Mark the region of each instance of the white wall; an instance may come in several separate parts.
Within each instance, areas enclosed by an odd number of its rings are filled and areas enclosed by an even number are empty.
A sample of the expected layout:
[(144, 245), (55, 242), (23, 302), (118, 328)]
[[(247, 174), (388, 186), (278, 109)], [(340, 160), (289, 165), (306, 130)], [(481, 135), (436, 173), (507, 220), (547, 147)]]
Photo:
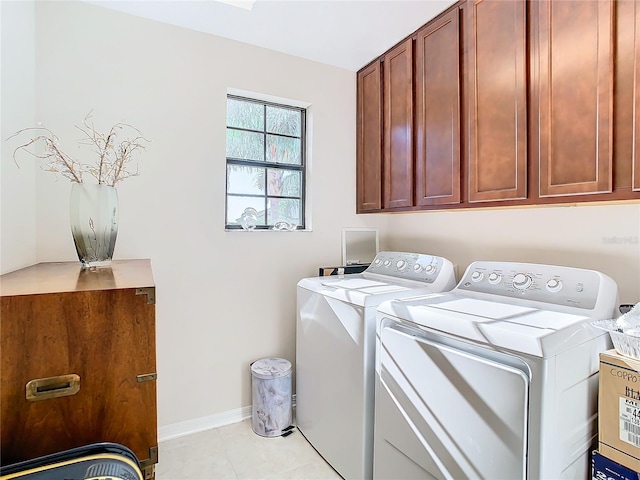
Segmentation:
[(388, 226), (390, 233), (390, 248), (400, 250), (426, 249), (450, 259), (459, 266), (460, 275), (473, 260), (514, 261), (563, 265), (598, 270), (609, 275), (618, 283), (621, 303), (640, 303), (640, 204), (616, 205), (546, 207), (428, 212), (398, 215), (392, 215)]
[[(59, 135), (64, 145), (76, 156), (77, 125), (92, 108), (97, 128), (106, 129), (119, 120), (131, 123), (153, 141), (140, 161), (140, 175), (119, 185), (121, 224), (114, 258), (151, 258), (157, 287), (157, 330), (159, 426), (163, 428), (250, 405), (249, 362), (265, 356), (279, 356), (295, 360), (295, 284), (300, 278), (316, 274), (318, 266), (340, 263), (340, 227), (381, 226), (382, 248), (439, 254), (448, 257), (463, 270), (474, 259), (515, 260), (564, 264), (603, 270), (619, 283), (622, 302), (640, 301), (640, 205), (558, 207), (355, 216), (355, 73), (235, 42), (73, 2), (36, 2), (35, 75), (32, 58), (33, 36), (27, 24), (33, 2), (19, 2), (21, 7), (2, 1), (2, 135), (41, 120)], [(309, 102), (312, 127), (311, 172), (312, 232), (224, 232), (225, 158), (225, 94), (229, 87)], [(16, 169), (2, 142), (2, 272), (40, 261), (76, 260), (68, 225), (69, 182), (25, 165)], [(24, 75), (17, 70), (9, 75), (7, 65), (25, 60)], [(34, 104), (33, 77), (38, 101)]]
[[(355, 73), (217, 37), (149, 21), (78, 2), (35, 2), (37, 118), (60, 136), (62, 147), (82, 159), (86, 154), (76, 148), (80, 134), (75, 128), (92, 108), (96, 128), (105, 130), (120, 120), (138, 127), (151, 142), (139, 163), (140, 175), (119, 184), (120, 224), (114, 259), (151, 258), (157, 287), (157, 347), (159, 424), (161, 428), (251, 405), (249, 362), (271, 355), (295, 360), (295, 285), (300, 278), (317, 274), (317, 267), (340, 264), (341, 227), (385, 226), (386, 216), (355, 216)], [(308, 102), (313, 141), (310, 149), (313, 232), (224, 232), (226, 90), (230, 87)], [(70, 182), (37, 170), (37, 261), (77, 261), (69, 230), (68, 209)], [(23, 193), (16, 188), (2, 189), (3, 221), (4, 205), (33, 199), (33, 189)], [(11, 123), (29, 127), (31, 119), (9, 112)], [(6, 241), (6, 257), (15, 254), (22, 247)], [(11, 168), (3, 150), (3, 170)], [(2, 105), (10, 93), (3, 88)], [(26, 216), (34, 210), (20, 207)], [(3, 229), (3, 243), (10, 237)], [(34, 107), (24, 102), (25, 112)]]
[(22, 127), (35, 125), (35, 107), (36, 101), (35, 78), (35, 11), (33, 2), (0, 1), (1, 33), (0, 43), (2, 64), (0, 79), (0, 91), (1, 149), (2, 163), (0, 167), (0, 273), (6, 273), (35, 263), (36, 255), (36, 218), (35, 167), (28, 157), (19, 162), (19, 167), (13, 160), (13, 149), (6, 139)]

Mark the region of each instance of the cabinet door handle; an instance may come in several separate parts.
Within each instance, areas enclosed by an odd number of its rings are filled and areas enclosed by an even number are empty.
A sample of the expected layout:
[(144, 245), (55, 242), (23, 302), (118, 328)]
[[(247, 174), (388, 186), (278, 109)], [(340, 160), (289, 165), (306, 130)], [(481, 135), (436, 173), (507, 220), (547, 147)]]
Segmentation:
[(79, 391), (80, 387), (80, 377), (76, 374), (68, 374), (59, 376), (30, 380), (26, 385), (26, 399), (29, 401), (37, 401), (73, 395)]

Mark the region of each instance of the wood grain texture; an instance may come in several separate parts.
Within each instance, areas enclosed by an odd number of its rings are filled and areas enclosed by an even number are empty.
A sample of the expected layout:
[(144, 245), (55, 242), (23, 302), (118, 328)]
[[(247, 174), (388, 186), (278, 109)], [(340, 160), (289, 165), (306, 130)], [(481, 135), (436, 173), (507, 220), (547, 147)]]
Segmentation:
[(632, 170), (634, 151), (633, 145), (634, 141), (634, 70), (637, 56), (634, 52), (635, 22), (635, 12), (638, 1), (616, 1), (615, 15), (616, 21), (615, 35), (614, 80), (614, 90), (613, 159), (614, 175), (613, 182), (614, 190), (626, 189), (631, 190), (633, 177)]
[(382, 154), (382, 142), (383, 136), (382, 132), (383, 112), (382, 107), (381, 66), (380, 61), (376, 61), (364, 69), (358, 72), (357, 79), (357, 190), (357, 202), (356, 209), (357, 213), (379, 211), (382, 207)]
[(459, 32), (458, 9), (454, 8), (418, 32), (416, 36), (416, 59), (415, 82), (416, 89), (415, 128), (416, 147), (415, 196), (415, 205), (434, 205), (460, 203), (460, 109)]
[(539, 197), (590, 194), (612, 191), (612, 169), (613, 31), (613, 1), (605, 0), (590, 1), (570, 0), (555, 2), (543, 0), (537, 2), (538, 8), (535, 21), (538, 32), (538, 111), (537, 122), (539, 126)]
[(80, 262), (47, 262), (38, 264), (0, 276), (0, 296), (6, 296), (70, 292), (89, 290), (102, 290), (153, 286), (154, 282), (149, 259), (113, 261), (111, 267), (91, 269), (82, 269)]
[(640, 192), (640, 4), (637, 0), (633, 2), (627, 2), (633, 4), (633, 10), (630, 15), (634, 23), (633, 28), (634, 34), (634, 46), (633, 50), (634, 68), (633, 99), (635, 117), (633, 119), (634, 130), (633, 141), (633, 182), (632, 189), (636, 192)]
[[(411, 38), (416, 37), (414, 65), (414, 165), (409, 160), (406, 137), (393, 146), (388, 142), (395, 138), (388, 128), (390, 120), (390, 86), (383, 85), (383, 206), (376, 212), (397, 212), (586, 203), (640, 201), (640, 19), (640, 0), (547, 1), (460, 0), (456, 5), (435, 18), (384, 55), (383, 70), (388, 67), (386, 61), (392, 53), (404, 53)], [(436, 203), (428, 199), (453, 191), (452, 175), (445, 169), (433, 175), (423, 175), (421, 170), (433, 170), (432, 162), (441, 166), (435, 145), (443, 145), (452, 131), (443, 130), (441, 135), (423, 129), (420, 122), (435, 124), (434, 116), (421, 118), (426, 107), (419, 97), (428, 91), (420, 85), (420, 72), (432, 57), (422, 58), (420, 41), (428, 42), (437, 38), (437, 32), (428, 40), (417, 36), (443, 21), (453, 8), (459, 10), (460, 58), (461, 79), (459, 97), (462, 122), (460, 126), (460, 201)], [(392, 151), (399, 151), (404, 161), (388, 162)], [(446, 72), (451, 65), (446, 57), (437, 67)], [(409, 89), (397, 88), (407, 102)], [(385, 70), (383, 84), (389, 77), (398, 78)], [(393, 105), (404, 105), (396, 94)], [(426, 183), (440, 177), (439, 185)], [(427, 134), (436, 139), (429, 144)], [(450, 90), (442, 89), (445, 99)], [(406, 107), (404, 117), (409, 118)]]
[[(122, 444), (132, 449), (140, 461), (149, 458), (149, 447), (157, 446), (156, 381), (137, 382), (137, 375), (156, 372), (155, 331), (155, 305), (147, 303), (147, 295), (136, 295), (136, 288), (106, 288), (101, 278), (93, 291), (90, 280), (78, 291), (7, 295), (4, 291), (1, 300), (0, 325), (2, 357), (1, 361), (0, 444), (2, 464), (7, 464), (95, 442), (109, 441)], [(73, 396), (30, 402), (25, 399), (25, 385), (32, 379), (71, 374), (80, 375), (80, 391)], [(46, 265), (46, 276), (41, 265), (30, 268), (39, 271), (37, 283), (54, 283), (68, 274), (66, 266)], [(150, 263), (129, 264), (133, 271), (146, 264), (134, 277), (150, 278)], [(10, 275), (12, 279), (29, 277), (29, 271)], [(3, 285), (11, 283), (3, 276)], [(122, 278), (122, 284), (128, 284), (129, 280)], [(140, 287), (150, 287), (147, 281)]]
[(383, 64), (384, 140), (384, 187), (383, 191), (384, 199), (383, 208), (405, 207), (413, 205), (413, 186), (414, 180), (413, 153), (413, 39), (408, 39), (385, 54)]
[(466, 9), (467, 71), (466, 83), (469, 103), (466, 109), (469, 129), (468, 148), (468, 202), (526, 199), (527, 195), (527, 90), (526, 13), (524, 0), (501, 1), (497, 0), (471, 0)]

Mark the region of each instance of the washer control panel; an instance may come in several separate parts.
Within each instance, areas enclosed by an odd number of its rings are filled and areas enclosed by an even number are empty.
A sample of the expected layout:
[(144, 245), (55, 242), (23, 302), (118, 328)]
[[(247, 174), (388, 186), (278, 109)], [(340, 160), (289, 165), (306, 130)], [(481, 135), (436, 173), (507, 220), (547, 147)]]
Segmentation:
[(460, 290), (480, 292), (515, 298), (522, 298), (551, 304), (564, 305), (578, 308), (593, 309), (596, 303), (601, 284), (601, 274), (595, 271), (569, 267), (507, 262), (484, 262), (473, 262), (467, 269), (456, 288)]
[(366, 272), (390, 276), (429, 283), (433, 283), (442, 272), (446, 261), (449, 265), (451, 262), (440, 257), (430, 255), (404, 252), (385, 252), (378, 253), (371, 264), (366, 270)]

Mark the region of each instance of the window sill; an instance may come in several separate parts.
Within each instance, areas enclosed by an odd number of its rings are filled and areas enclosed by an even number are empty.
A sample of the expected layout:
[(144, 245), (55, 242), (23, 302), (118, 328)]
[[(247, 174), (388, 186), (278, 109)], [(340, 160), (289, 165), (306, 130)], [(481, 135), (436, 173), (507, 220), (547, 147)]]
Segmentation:
[(262, 229), (247, 230), (241, 229), (229, 229), (225, 228), (225, 232), (229, 232), (252, 233), (264, 232), (281, 233), (289, 233), (287, 234), (295, 233), (312, 232), (312, 229), (308, 229), (286, 230)]

